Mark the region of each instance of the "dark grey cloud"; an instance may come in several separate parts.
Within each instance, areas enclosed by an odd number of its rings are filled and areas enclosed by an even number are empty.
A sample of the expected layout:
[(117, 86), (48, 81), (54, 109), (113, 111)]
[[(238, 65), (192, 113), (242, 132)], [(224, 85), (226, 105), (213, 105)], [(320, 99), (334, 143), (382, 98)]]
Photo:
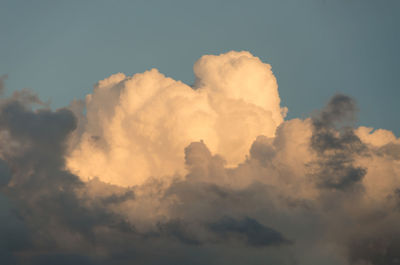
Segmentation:
[(12, 175), (9, 167), (7, 163), (4, 161), (0, 159), (0, 187), (4, 186), (8, 184), (12, 177)]
[(93, 265), (100, 264), (91, 259), (90, 257), (78, 254), (52, 253), (48, 254), (46, 254), (34, 257), (31, 261), (26, 261), (30, 263), (27, 264), (38, 265), (51, 265), (55, 264), (62, 265), (72, 265), (76, 264), (83, 265)]
[(241, 219), (235, 219), (227, 216), (222, 218), (216, 222), (210, 224), (209, 227), (212, 231), (221, 237), (225, 239), (231, 239), (244, 240), (246, 244), (257, 247), (272, 246), (277, 246), (285, 244), (290, 244), (291, 242), (284, 237), (281, 233), (273, 229), (268, 227), (261, 224), (256, 220), (248, 217), (245, 217)]
[(397, 230), (395, 234), (390, 234), (374, 235), (371, 237), (360, 237), (353, 241), (349, 247), (351, 252), (349, 253), (351, 262), (362, 265), (362, 264), (387, 265), (395, 265), (400, 264), (400, 235)]
[(351, 120), (355, 118), (354, 116), (356, 109), (357, 111), (355, 100), (347, 96), (342, 94), (338, 94), (333, 97), (330, 100), (323, 110), (321, 110), (317, 117), (314, 117), (313, 122), (314, 126), (318, 129), (322, 129), (331, 128), (341, 122), (345, 122)]
[(0, 94), (1, 96), (4, 92), (5, 88), (5, 80), (7, 79), (7, 75), (3, 75), (1, 76), (0, 77)]
[(179, 220), (172, 220), (165, 223), (159, 223), (157, 226), (158, 230), (157, 233), (154, 233), (150, 235), (152, 236), (163, 237), (167, 237), (178, 240), (180, 242), (187, 245), (200, 245), (204, 243), (197, 237), (196, 233), (193, 233), (192, 228), (187, 224)]
[(347, 96), (339, 94), (331, 99), (327, 105), (317, 116), (313, 118), (313, 134), (311, 138), (311, 148), (319, 155), (319, 160), (314, 164), (315, 168), (314, 174), (318, 180), (320, 186), (324, 188), (343, 190), (352, 188), (362, 180), (366, 173), (366, 169), (355, 165), (354, 162), (354, 157), (361, 154), (366, 150), (366, 147), (355, 133), (353, 128), (347, 126), (341, 127), (350, 121), (355, 117), (356, 106), (354, 100)]
[(350, 238), (348, 241), (348, 256), (352, 264), (364, 264), (389, 265), (400, 264), (400, 229), (398, 225), (400, 218), (400, 213), (398, 209), (392, 209), (387, 206), (391, 203), (387, 202), (386, 211), (382, 211), (378, 214), (372, 217), (370, 215), (360, 220), (360, 224), (357, 228), (350, 232)]
[[(6, 99), (0, 107), (0, 130), (10, 136), (10, 140), (19, 148), (15, 153), (1, 152), (2, 158), (0, 166), (1, 181), (3, 186), (10, 183), (1, 190), (10, 200), (1, 207), (3, 211), (15, 204), (15, 214), (11, 215), (0, 223), (5, 224), (9, 223), (15, 226), (21, 225), (24, 229), (14, 229), (10, 227), (1, 234), (6, 241), (5, 253), (17, 263), (26, 264), (54, 264), (55, 260), (59, 259), (58, 264), (92, 264), (83, 253), (91, 250), (95, 247), (96, 235), (95, 229), (104, 226), (120, 232), (134, 233), (133, 229), (120, 217), (108, 211), (104, 205), (125, 201), (133, 196), (133, 192), (128, 190), (122, 195), (114, 194), (100, 199), (94, 203), (89, 203), (90, 197), (79, 196), (80, 190), (85, 189), (86, 185), (76, 176), (65, 170), (65, 162), (64, 158), (67, 138), (76, 126), (76, 120), (71, 111), (64, 109), (53, 111), (46, 109), (31, 110), (24, 97), (21, 101), (17, 96), (14, 100)], [(25, 242), (25, 248), (18, 247)], [(14, 222), (9, 218), (17, 218)]]
[(22, 217), (18, 214), (18, 210), (15, 208), (10, 200), (2, 194), (0, 192), (0, 256), (0, 260), (2, 264), (17, 264), (17, 261), (13, 254), (13, 253), (24, 250), (28, 249), (32, 247), (31, 242), (29, 230), (27, 228)]

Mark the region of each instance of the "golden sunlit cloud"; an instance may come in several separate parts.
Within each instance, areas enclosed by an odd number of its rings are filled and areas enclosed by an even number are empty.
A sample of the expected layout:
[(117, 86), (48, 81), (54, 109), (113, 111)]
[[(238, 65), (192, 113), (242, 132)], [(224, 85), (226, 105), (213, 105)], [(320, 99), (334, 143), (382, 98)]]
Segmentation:
[(155, 69), (128, 77), (121, 73), (113, 75), (97, 84), (92, 94), (86, 97), (86, 116), (81, 128), (77, 146), (72, 148), (67, 163), (69, 169), (85, 179), (96, 177), (113, 184), (124, 185), (134, 185), (141, 184), (150, 177), (185, 174), (183, 150), (190, 142), (203, 140), (212, 151), (221, 155), (227, 160), (228, 165), (236, 165), (244, 160), (252, 143), (258, 135), (273, 136), (277, 127), (282, 123), (287, 109), (280, 107), (280, 100), (277, 88), (277, 83), (269, 65), (263, 63), (256, 57), (247, 52), (232, 52), (217, 56), (209, 55), (204, 56), (195, 63), (194, 68), (196, 82), (193, 87), (164, 76)]

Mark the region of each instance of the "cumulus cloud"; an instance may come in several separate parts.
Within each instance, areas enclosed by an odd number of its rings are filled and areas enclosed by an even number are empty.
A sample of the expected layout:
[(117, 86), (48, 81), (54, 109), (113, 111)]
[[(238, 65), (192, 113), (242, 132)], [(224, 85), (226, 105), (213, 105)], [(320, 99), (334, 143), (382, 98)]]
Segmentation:
[(86, 116), (82, 126), (80, 141), (68, 157), (68, 168), (76, 174), (90, 178), (97, 177), (107, 182), (125, 186), (141, 184), (151, 176), (185, 174), (182, 150), (193, 141), (204, 140), (212, 151), (224, 156), (228, 164), (233, 166), (243, 161), (251, 144), (258, 135), (273, 136), (276, 128), (283, 120), (286, 110), (280, 107), (280, 99), (278, 93), (276, 80), (269, 65), (263, 63), (256, 57), (247, 52), (231, 52), (218, 56), (207, 55), (198, 60), (194, 67), (196, 81), (194, 88), (165, 76), (154, 69), (130, 77), (120, 73), (113, 75), (97, 84), (92, 94), (86, 97)]
[(269, 66), (247, 52), (231, 52), (217, 56), (205, 55), (194, 66), (196, 81), (193, 87), (166, 77), (154, 69), (131, 77), (118, 73), (97, 83), (92, 94), (83, 101), (73, 101), (69, 107), (53, 111), (34, 94), (26, 89), (0, 101), (0, 262), (6, 264), (253, 264), (305, 265), (320, 264), (343, 265), (398, 264), (400, 257), (400, 140), (390, 131), (365, 127), (353, 128), (357, 107), (354, 99), (340, 94), (333, 96), (323, 109), (304, 119), (283, 120), (287, 109), (281, 107), (276, 81)]

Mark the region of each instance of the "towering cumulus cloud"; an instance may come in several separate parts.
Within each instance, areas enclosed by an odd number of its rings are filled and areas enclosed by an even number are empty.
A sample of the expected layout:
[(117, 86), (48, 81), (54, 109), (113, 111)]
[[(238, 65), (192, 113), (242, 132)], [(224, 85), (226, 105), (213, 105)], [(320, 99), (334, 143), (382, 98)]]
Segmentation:
[[(30, 264), (34, 265), (61, 264), (192, 264), (211, 265), (215, 264), (338, 265), (394, 265), (400, 262), (400, 142), (391, 131), (366, 127), (353, 128), (357, 107), (354, 99), (342, 94), (334, 95), (324, 108), (307, 119), (284, 120), (286, 109), (281, 107), (275, 79), (269, 66), (247, 52), (231, 52), (217, 56), (205, 55), (195, 65), (196, 82), (193, 88), (165, 76), (154, 69), (131, 77), (117, 74), (99, 82), (84, 101), (75, 101), (67, 108), (51, 111), (38, 97), (27, 90), (18, 91), (0, 101), (0, 264)], [(4, 76), (0, 81), (0, 90), (4, 88)]]
[(147, 178), (163, 175), (184, 174), (184, 161), (182, 149), (193, 141), (204, 140), (212, 151), (223, 155), (229, 165), (235, 165), (244, 160), (252, 141), (259, 135), (273, 136), (276, 128), (283, 120), (285, 110), (281, 109), (276, 80), (269, 66), (247, 52), (231, 52), (218, 56), (205, 55), (193, 66), (197, 81), (193, 87), (164, 76), (155, 69), (128, 77), (121, 73), (113, 75), (97, 84), (93, 93), (86, 98), (86, 116), (82, 122), (82, 134), (77, 145), (68, 159), (68, 168), (73, 172), (86, 177), (97, 177), (107, 182), (120, 185), (131, 185), (142, 184)]

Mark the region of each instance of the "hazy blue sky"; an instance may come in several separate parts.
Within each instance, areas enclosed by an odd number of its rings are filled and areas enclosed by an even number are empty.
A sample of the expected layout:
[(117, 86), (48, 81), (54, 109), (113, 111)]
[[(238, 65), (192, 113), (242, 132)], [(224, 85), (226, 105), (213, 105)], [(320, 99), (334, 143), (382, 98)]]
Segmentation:
[(356, 98), (360, 107), (359, 124), (389, 129), (400, 135), (399, 112), (400, 84), (400, 0), (307, 0), (219, 1), (215, 0), (189, 1), (36, 1), (1, 0), (0, 5), (0, 74), (8, 74), (7, 87), (13, 90), (28, 87), (37, 92), (44, 100), (51, 99), (53, 107), (65, 106), (74, 98), (81, 98), (90, 92), (94, 83), (116, 72), (131, 74), (155, 67), (167, 75), (190, 84), (194, 79), (192, 71), (193, 63), (203, 54), (216, 54), (232, 50), (247, 50), (271, 64), (278, 80), (282, 104), (289, 108), (289, 117), (303, 117), (323, 105), (335, 92), (343, 92)]

